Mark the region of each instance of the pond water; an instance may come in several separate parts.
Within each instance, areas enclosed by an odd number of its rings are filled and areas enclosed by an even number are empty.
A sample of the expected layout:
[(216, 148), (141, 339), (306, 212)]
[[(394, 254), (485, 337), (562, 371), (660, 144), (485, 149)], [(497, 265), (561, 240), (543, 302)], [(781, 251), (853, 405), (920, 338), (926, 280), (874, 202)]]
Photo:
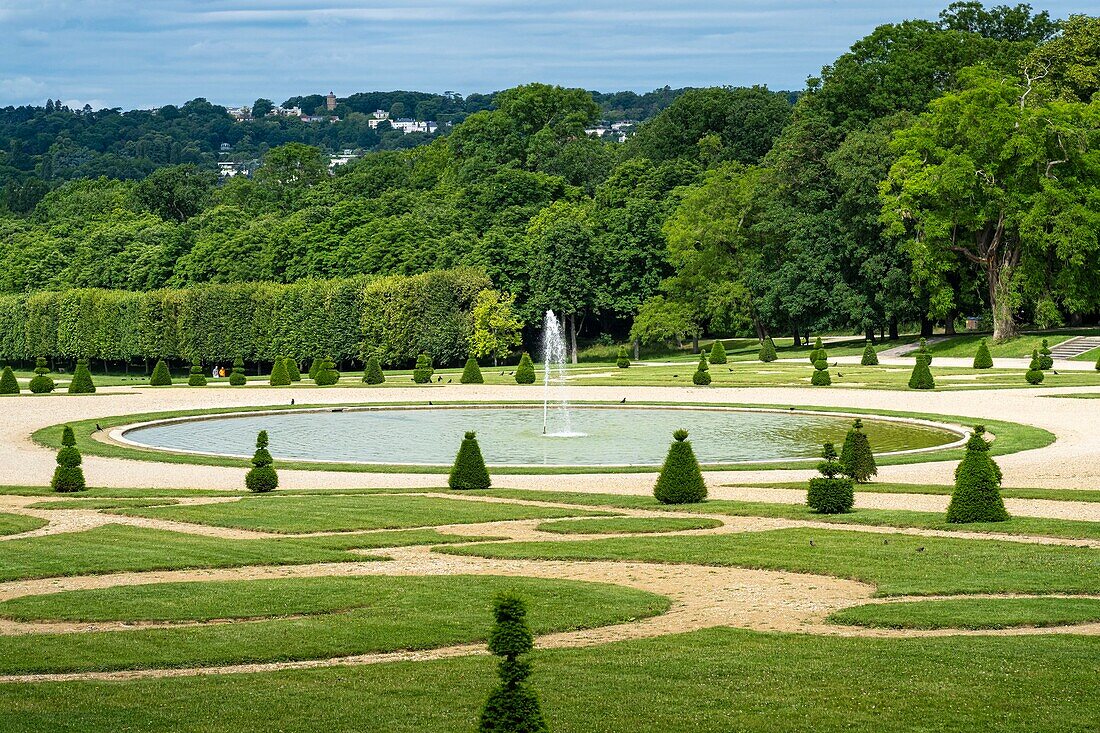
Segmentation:
[[(701, 408), (575, 406), (571, 408), (571, 430), (581, 434), (568, 437), (543, 435), (542, 406), (497, 407), (377, 408), (249, 414), (158, 423), (125, 431), (124, 440), (147, 447), (221, 455), (251, 457), (258, 430), (268, 430), (272, 456), (285, 460), (404, 464), (451, 464), (465, 430), (475, 430), (487, 463), (498, 465), (578, 466), (659, 465), (666, 454), (675, 429), (686, 428), (700, 463), (732, 463), (816, 457), (823, 442), (834, 442), (839, 450), (852, 418), (800, 413)], [(864, 429), (876, 454), (933, 447), (954, 443), (959, 437), (954, 431), (932, 426), (863, 418)]]

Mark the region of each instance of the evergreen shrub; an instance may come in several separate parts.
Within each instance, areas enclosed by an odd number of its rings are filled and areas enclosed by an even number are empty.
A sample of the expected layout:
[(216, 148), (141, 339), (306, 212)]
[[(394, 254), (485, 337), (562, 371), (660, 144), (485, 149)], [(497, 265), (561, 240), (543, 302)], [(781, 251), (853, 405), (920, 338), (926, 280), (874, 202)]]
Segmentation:
[(336, 385), (340, 378), (340, 373), (335, 369), (335, 365), (332, 359), (327, 357), (318, 361), (320, 362), (314, 381), (317, 386), (329, 386)]
[(53, 392), (55, 388), (54, 380), (48, 376), (50, 371), (44, 357), (37, 357), (34, 372), (35, 376), (31, 378), (29, 385), (30, 391), (35, 394), (43, 394)]
[(660, 472), (654, 488), (654, 497), (663, 504), (683, 504), (703, 502), (707, 497), (707, 489), (697, 460), (688, 437), (688, 431), (681, 429), (673, 433), (674, 438)]
[(75, 445), (75, 436), (71, 427), (66, 425), (63, 429), (62, 440), (62, 447), (59, 451), (56, 458), (57, 466), (51, 481), (51, 488), (56, 492), (66, 493), (80, 491), (86, 488), (85, 480), (81, 466), (82, 458)]
[(926, 339), (922, 337), (919, 341), (919, 346), (915, 353), (919, 355), (924, 355), (928, 364), (932, 364), (932, 355), (926, 343)]
[(233, 362), (232, 369), (230, 373), (228, 381), (231, 386), (243, 386), (247, 384), (247, 378), (245, 372), (245, 365), (242, 357), (236, 357)]
[(1040, 367), (1041, 363), (1037, 350), (1033, 350), (1032, 358), (1025, 376), (1026, 381), (1033, 385), (1041, 384), (1044, 380), (1044, 374)]
[(427, 354), (421, 353), (417, 358), (416, 366), (413, 372), (413, 381), (418, 384), (425, 384), (430, 382), (434, 372), (431, 359)]
[(934, 378), (928, 367), (928, 360), (929, 358), (927, 354), (918, 353), (915, 358), (915, 365), (908, 384), (910, 389), (935, 389), (935, 384)]
[(533, 362), (528, 352), (524, 352), (521, 357), (520, 361), (515, 372), (515, 380), (517, 384), (534, 384), (536, 375)]
[(503, 594), (496, 599), (494, 609), (495, 624), (490, 634), (488, 646), (491, 653), (501, 658), (498, 668), (500, 683), (490, 694), (482, 710), (479, 722), (479, 733), (548, 733), (549, 729), (542, 715), (539, 698), (527, 681), (530, 674), (530, 664), (518, 658), (533, 649), (533, 635), (527, 624), (525, 603), (519, 598), (510, 594)]
[(616, 360), (616, 364), (618, 368), (629, 368), (631, 364), (626, 347), (624, 346), (620, 346), (618, 352)]
[(821, 477), (810, 479), (808, 487), (807, 504), (813, 511), (823, 514), (832, 514), (847, 513), (851, 511), (854, 503), (854, 491), (852, 479), (839, 476), (844, 470), (837, 460), (837, 455), (833, 443), (827, 443), (823, 445), (822, 459), (818, 466)]
[(1039, 368), (1044, 371), (1053, 369), (1053, 363), (1052, 352), (1049, 346), (1047, 339), (1043, 339), (1041, 343), (1041, 347), (1038, 352), (1039, 354)]
[(482, 372), (476, 359), (469, 357), (466, 362), (460, 379), (460, 383), (465, 384), (483, 384), (484, 380)]
[(762, 363), (769, 363), (774, 361), (778, 358), (773, 340), (769, 336), (761, 342), (758, 358)]
[(273, 459), (268, 450), (269, 440), (266, 430), (260, 430), (257, 436), (256, 450), (251, 461), (253, 468), (248, 471), (245, 478), (246, 489), (256, 493), (264, 493), (272, 491), (278, 487), (278, 477), (276, 471), (273, 467)]
[(285, 358), (280, 356), (275, 358), (269, 378), (269, 384), (272, 386), (289, 386), (291, 382), (290, 376), (287, 371)]
[(710, 364), (727, 364), (727, 357), (722, 340), (716, 339), (713, 343), (709, 358)]
[(999, 491), (1002, 475), (1000, 469), (989, 454), (989, 442), (984, 438), (985, 426), (977, 425), (967, 443), (965, 456), (955, 470), (955, 488), (948, 507), (946, 520), (951, 523), (998, 522), (1009, 518)]
[(0, 395), (16, 395), (20, 394), (20, 389), (17, 378), (15, 376), (13, 371), (10, 366), (5, 366), (0, 374)]
[(974, 369), (987, 369), (993, 367), (993, 361), (985, 339), (981, 339), (978, 346), (974, 359), (973, 366)]
[(462, 490), (477, 490), (490, 488), (491, 481), (474, 431), (465, 433), (448, 478), (448, 484), (451, 489)]
[(69, 394), (92, 394), (96, 392), (96, 388), (91, 375), (87, 359), (78, 359), (76, 365), (72, 379), (67, 390)]
[(302, 382), (302, 376), (297, 361), (294, 357), (286, 357), (284, 361), (286, 370), (291, 382)]
[(207, 386), (207, 381), (205, 371), (201, 363), (198, 359), (193, 359), (189, 374), (188, 385), (191, 386)]
[(848, 432), (841, 450), (839, 458), (843, 473), (858, 483), (868, 483), (877, 473), (877, 465), (867, 436), (862, 430), (862, 420), (857, 418)]
[(816, 362), (822, 359), (826, 359), (828, 357), (824, 355), (819, 356), (820, 353), (825, 351), (820, 336), (818, 336), (815, 340), (814, 346), (810, 353), (809, 358), (810, 363), (816, 365)]
[(379, 362), (378, 357), (372, 354), (367, 360), (364, 371), (363, 382), (367, 384), (374, 385), (385, 383), (385, 377)]
[(149, 383), (152, 386), (171, 386), (173, 382), (170, 372), (166, 363), (163, 359), (159, 359), (155, 365)]
[(867, 342), (861, 358), (861, 366), (872, 366), (879, 365), (879, 359), (872, 343), (868, 340)]
[(713, 381), (709, 372), (708, 362), (705, 354), (701, 354), (697, 369), (693, 375), (692, 380), (695, 385), (702, 386), (709, 385)]

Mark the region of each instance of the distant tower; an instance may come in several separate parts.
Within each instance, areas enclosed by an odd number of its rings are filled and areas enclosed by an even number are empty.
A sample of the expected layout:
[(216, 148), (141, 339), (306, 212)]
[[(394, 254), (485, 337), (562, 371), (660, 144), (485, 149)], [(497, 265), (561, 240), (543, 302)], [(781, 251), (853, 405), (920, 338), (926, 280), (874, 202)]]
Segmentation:
[(330, 91), (326, 98), (326, 106), (327, 110), (331, 112), (335, 110), (337, 103), (337, 99), (334, 93)]

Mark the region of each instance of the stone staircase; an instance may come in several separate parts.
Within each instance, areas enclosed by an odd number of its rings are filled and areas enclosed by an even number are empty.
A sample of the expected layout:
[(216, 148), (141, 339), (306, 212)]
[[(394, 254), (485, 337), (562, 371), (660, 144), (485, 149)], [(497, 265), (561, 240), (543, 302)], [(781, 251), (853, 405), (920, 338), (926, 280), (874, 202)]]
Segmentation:
[(1070, 359), (1086, 352), (1100, 347), (1100, 336), (1081, 336), (1071, 338), (1051, 348), (1051, 357), (1055, 359)]

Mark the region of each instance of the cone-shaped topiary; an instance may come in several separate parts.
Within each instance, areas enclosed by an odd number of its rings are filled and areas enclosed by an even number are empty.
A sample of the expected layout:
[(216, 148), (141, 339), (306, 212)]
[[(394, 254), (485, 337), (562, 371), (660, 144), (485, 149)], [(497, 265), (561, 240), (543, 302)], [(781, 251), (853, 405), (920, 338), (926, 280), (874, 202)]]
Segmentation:
[(150, 386), (171, 386), (173, 382), (170, 372), (166, 363), (163, 359), (159, 359), (156, 363), (149, 382)]
[(365, 366), (363, 380), (364, 383), (373, 385), (385, 383), (385, 377), (378, 359), (374, 354), (368, 357)]
[(853, 481), (849, 478), (838, 477), (844, 470), (838, 461), (834, 445), (830, 443), (824, 443), (822, 455), (823, 460), (817, 465), (822, 477), (810, 479), (808, 487), (807, 504), (813, 511), (824, 514), (848, 513), (852, 510), (854, 499)]
[(702, 386), (709, 385), (713, 381), (709, 372), (708, 362), (705, 354), (701, 354), (697, 369), (693, 375), (692, 380), (695, 385)]
[(321, 368), (323, 363), (323, 359), (316, 357), (311, 360), (311, 362), (308, 371), (308, 375), (310, 379), (315, 381), (317, 373)]
[(862, 420), (857, 418), (848, 432), (840, 453), (839, 460), (844, 473), (858, 483), (865, 483), (870, 481), (872, 476), (877, 475), (877, 467), (867, 435), (862, 430)]
[(189, 386), (207, 386), (207, 380), (205, 371), (200, 361), (197, 358), (192, 360), (192, 364), (190, 368), (188, 383)]
[(87, 359), (78, 359), (74, 373), (67, 390), (69, 394), (90, 394), (95, 393), (96, 389), (92, 379)]
[(291, 382), (302, 382), (302, 376), (297, 361), (294, 357), (286, 357), (284, 361), (286, 370)]
[(1033, 350), (1032, 358), (1028, 370), (1025, 374), (1025, 378), (1027, 382), (1033, 385), (1041, 384), (1044, 380), (1044, 374), (1040, 367), (1040, 358), (1037, 351)]
[(817, 361), (827, 358), (825, 355), (819, 356), (819, 353), (824, 352), (822, 341), (820, 336), (816, 338), (814, 346), (810, 353), (809, 358), (810, 363), (816, 365)]
[(673, 433), (674, 440), (670, 447), (654, 489), (654, 497), (663, 504), (677, 504), (696, 503), (704, 501), (707, 495), (707, 489), (690, 442), (686, 440), (689, 433), (681, 428)]
[(484, 379), (480, 367), (474, 358), (470, 357), (467, 361), (460, 379), (460, 383), (465, 384), (484, 384)]
[(264, 429), (258, 433), (256, 444), (257, 449), (251, 461), (253, 467), (246, 475), (245, 482), (248, 490), (258, 493), (267, 493), (278, 487), (278, 477), (273, 465), (273, 459), (266, 447), (269, 443), (268, 434)]
[(820, 358), (814, 362), (814, 372), (811, 378), (811, 384), (815, 386), (827, 386), (831, 385), (831, 376), (828, 370), (827, 355), (827, 351), (823, 348), (819, 348), (814, 351)]
[(516, 369), (515, 374), (515, 380), (517, 384), (534, 384), (536, 375), (535, 374), (534, 365), (529, 353), (524, 352)]
[(465, 433), (449, 475), (448, 484), (451, 489), (464, 490), (490, 489), (491, 482), (475, 433), (471, 431)]
[(417, 358), (416, 365), (413, 372), (413, 381), (418, 384), (430, 383), (434, 372), (431, 358), (427, 354), (421, 353)]
[(928, 354), (917, 353), (915, 361), (915, 365), (908, 384), (910, 389), (934, 389), (936, 384), (928, 366)]
[(985, 339), (981, 339), (978, 346), (974, 359), (973, 366), (974, 369), (987, 369), (993, 367), (993, 361)]
[(13, 371), (10, 366), (5, 366), (0, 374), (0, 395), (18, 395), (20, 392), (20, 388)]
[(229, 376), (229, 384), (232, 386), (243, 386), (247, 384), (247, 380), (243, 358), (237, 356), (233, 362), (232, 369)]
[(80, 491), (86, 488), (84, 475), (81, 466), (82, 458), (75, 445), (75, 436), (71, 427), (66, 425), (63, 429), (62, 440), (62, 447), (59, 451), (56, 458), (57, 465), (51, 483), (52, 489), (57, 492), (73, 492)]
[(286, 359), (283, 357), (277, 357), (274, 362), (271, 373), (269, 377), (269, 384), (272, 386), (288, 386), (292, 383), (286, 368)]
[(631, 364), (626, 347), (624, 346), (620, 346), (617, 353), (616, 364), (618, 368), (629, 368)]
[(55, 388), (54, 380), (48, 376), (50, 371), (44, 357), (37, 357), (34, 372), (35, 376), (30, 380), (29, 387), (31, 392), (35, 394), (51, 393)]
[(710, 364), (727, 364), (727, 358), (724, 346), (721, 340), (716, 339), (713, 344), (709, 357)]
[(1053, 368), (1053, 363), (1052, 352), (1049, 347), (1047, 339), (1043, 339), (1041, 343), (1041, 347), (1038, 351), (1039, 357), (1039, 368), (1042, 370), (1049, 370)]
[(869, 339), (867, 342), (861, 358), (861, 366), (872, 366), (879, 365), (879, 360), (877, 356), (877, 353)]
[(922, 337), (919, 341), (919, 346), (915, 353), (925, 356), (928, 364), (932, 364), (932, 355), (926, 343), (926, 339)]
[(533, 635), (526, 622), (526, 609), (522, 600), (514, 595), (504, 594), (496, 599), (494, 608), (495, 624), (491, 632), (488, 646), (491, 653), (501, 658), (498, 670), (500, 683), (490, 694), (482, 710), (479, 725), (479, 733), (547, 733), (549, 729), (542, 715), (538, 696), (527, 682), (530, 672), (530, 664), (518, 658), (533, 649)]
[(335, 385), (339, 382), (340, 374), (335, 368), (335, 364), (331, 358), (319, 359), (319, 368), (315, 371), (314, 381), (317, 386), (328, 386)]
[(769, 363), (778, 359), (774, 343), (769, 336), (762, 341), (758, 355), (758, 360), (764, 363)]
[(989, 455), (989, 443), (984, 439), (985, 426), (977, 425), (966, 445), (966, 454), (955, 470), (955, 489), (952, 495), (947, 512), (947, 521), (952, 523), (991, 522), (1003, 521), (1009, 518), (999, 491), (1002, 475), (1000, 469)]

